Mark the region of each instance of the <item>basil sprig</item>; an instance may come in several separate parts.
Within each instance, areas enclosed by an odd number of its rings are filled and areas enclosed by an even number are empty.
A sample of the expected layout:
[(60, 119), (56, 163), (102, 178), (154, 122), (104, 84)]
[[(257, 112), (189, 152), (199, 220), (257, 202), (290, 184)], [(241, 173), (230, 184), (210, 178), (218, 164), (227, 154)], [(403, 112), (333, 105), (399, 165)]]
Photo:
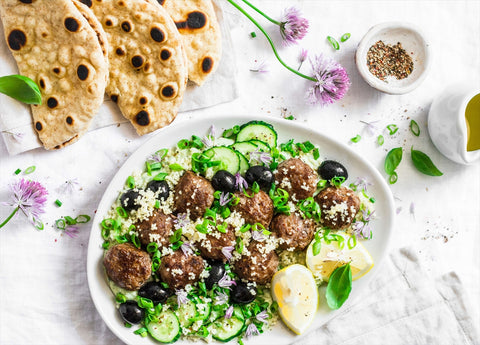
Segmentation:
[[(391, 177), (396, 176), (396, 172), (395, 171), (402, 159), (403, 153), (402, 147), (398, 147), (393, 149), (389, 151), (385, 159), (384, 165), (384, 169), (387, 174)], [(390, 178), (389, 181), (392, 184), (396, 182), (396, 178)]]
[(419, 171), (423, 173), (424, 174), (431, 176), (442, 176), (443, 174), (434, 164), (428, 155), (420, 151), (416, 150), (415, 151), (412, 146), (411, 151), (411, 157), (414, 165), (417, 169)]
[(0, 92), (21, 102), (28, 104), (41, 104), (41, 94), (38, 85), (31, 79), (27, 77), (19, 75), (10, 75), (6, 76), (0, 77)]
[(339, 309), (344, 303), (347, 299), (351, 291), (352, 287), (352, 277), (351, 268), (349, 262), (346, 265), (336, 268), (331, 275), (326, 289), (326, 299), (328, 306), (332, 309)]

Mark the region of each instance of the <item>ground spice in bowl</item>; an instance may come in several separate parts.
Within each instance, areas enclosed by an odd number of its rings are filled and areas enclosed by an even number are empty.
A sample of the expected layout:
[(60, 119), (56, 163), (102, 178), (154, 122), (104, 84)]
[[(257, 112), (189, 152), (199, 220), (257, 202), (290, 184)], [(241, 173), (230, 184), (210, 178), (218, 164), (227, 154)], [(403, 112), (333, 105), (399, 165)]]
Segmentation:
[(392, 76), (399, 80), (406, 78), (412, 73), (414, 66), (412, 58), (402, 47), (401, 43), (399, 42), (393, 46), (389, 44), (386, 45), (383, 41), (379, 40), (373, 45), (369, 49), (367, 53), (367, 65), (369, 70), (374, 76), (383, 81), (389, 76)]

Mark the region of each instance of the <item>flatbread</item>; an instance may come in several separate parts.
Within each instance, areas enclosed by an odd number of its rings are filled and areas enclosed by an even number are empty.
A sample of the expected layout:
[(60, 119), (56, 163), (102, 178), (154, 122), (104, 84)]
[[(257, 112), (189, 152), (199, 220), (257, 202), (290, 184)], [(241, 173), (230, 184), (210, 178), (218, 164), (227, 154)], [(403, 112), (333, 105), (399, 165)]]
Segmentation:
[(86, 132), (92, 119), (103, 102), (108, 75), (107, 61), (103, 53), (97, 34), (84, 17), (70, 0), (0, 0), (0, 13), (5, 33), (6, 41), (18, 65), (19, 73), (33, 79), (39, 85), (42, 96), (42, 105), (32, 105), (32, 114), (35, 128), (41, 141), (46, 149), (59, 149), (74, 142)]
[(139, 135), (146, 134), (169, 124), (176, 116), (184, 95), (188, 75), (185, 54), (183, 49), (181, 37), (173, 21), (164, 9), (153, 5), (143, 0), (106, 0), (98, 1), (82, 0), (83, 3), (90, 7), (102, 25), (107, 35), (109, 46), (109, 63), (110, 67), (109, 82), (106, 90), (111, 99), (117, 103), (124, 116), (132, 123)]
[(207, 78), (215, 72), (220, 62), (222, 48), (220, 27), (216, 17), (214, 7), (211, 0), (145, 0), (150, 2), (162, 5), (173, 19), (178, 29), (182, 36), (188, 59), (188, 78), (199, 86), (205, 82)]

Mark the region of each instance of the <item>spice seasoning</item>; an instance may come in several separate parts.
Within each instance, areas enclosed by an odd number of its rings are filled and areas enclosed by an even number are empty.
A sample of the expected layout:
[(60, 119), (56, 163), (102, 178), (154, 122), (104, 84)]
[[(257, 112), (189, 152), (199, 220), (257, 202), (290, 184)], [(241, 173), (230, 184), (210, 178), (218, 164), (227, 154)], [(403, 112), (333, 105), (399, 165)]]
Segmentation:
[(385, 81), (386, 77), (392, 76), (399, 80), (406, 78), (411, 74), (414, 64), (411, 57), (402, 47), (400, 42), (394, 45), (387, 45), (382, 41), (380, 40), (370, 47), (367, 54), (367, 65), (370, 71), (373, 75), (381, 80)]

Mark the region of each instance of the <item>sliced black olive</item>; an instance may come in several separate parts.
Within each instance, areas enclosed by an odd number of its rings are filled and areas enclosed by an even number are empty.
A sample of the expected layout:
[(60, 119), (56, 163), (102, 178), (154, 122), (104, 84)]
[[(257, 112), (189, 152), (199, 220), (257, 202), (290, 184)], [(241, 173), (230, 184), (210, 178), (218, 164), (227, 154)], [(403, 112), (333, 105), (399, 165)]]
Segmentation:
[(125, 193), (121, 195), (120, 200), (121, 206), (128, 212), (132, 210), (136, 210), (141, 206), (135, 202), (140, 195), (140, 193), (131, 189), (131, 190), (126, 191)]
[(119, 311), (122, 317), (125, 321), (130, 323), (132, 324), (136, 324), (140, 323), (143, 319), (145, 314), (144, 310), (138, 306), (137, 302), (132, 300), (129, 300), (124, 303), (120, 304), (119, 309)]
[(209, 276), (205, 279), (205, 284), (207, 289), (210, 290), (212, 289), (215, 283), (219, 283), (217, 282), (224, 276), (225, 272), (225, 267), (223, 263), (221, 262), (214, 262), (211, 264), (211, 268), (209, 272)]
[(260, 165), (256, 165), (258, 166), (253, 166), (248, 169), (245, 175), (246, 180), (250, 186), (255, 182), (262, 188), (266, 189), (270, 189), (271, 186), (274, 181), (274, 176), (271, 170), (266, 166)]
[(164, 304), (170, 295), (169, 291), (162, 286), (160, 282), (148, 282), (141, 287), (138, 292), (138, 295), (142, 297), (147, 298), (151, 300), (156, 304), (160, 303)]
[(165, 181), (159, 181), (153, 180), (149, 182), (148, 183), (146, 187), (147, 190), (150, 190), (155, 193), (159, 192), (158, 194), (158, 198), (159, 200), (163, 199), (165, 200), (169, 197), (170, 189), (167, 182)]
[(234, 192), (235, 190), (235, 177), (229, 172), (225, 170), (220, 170), (216, 172), (211, 181), (212, 185), (216, 191), (217, 190), (218, 190), (226, 192)]
[(248, 287), (245, 283), (238, 281), (237, 280), (237, 284), (233, 286), (230, 295), (231, 302), (239, 304), (247, 304), (251, 302), (255, 299), (257, 290), (254, 286)]
[(348, 174), (347, 170), (341, 163), (331, 160), (326, 160), (321, 163), (321, 164), (318, 169), (318, 172), (321, 178), (325, 180), (329, 181), (335, 177), (344, 177), (346, 181), (347, 177), (348, 179)]

